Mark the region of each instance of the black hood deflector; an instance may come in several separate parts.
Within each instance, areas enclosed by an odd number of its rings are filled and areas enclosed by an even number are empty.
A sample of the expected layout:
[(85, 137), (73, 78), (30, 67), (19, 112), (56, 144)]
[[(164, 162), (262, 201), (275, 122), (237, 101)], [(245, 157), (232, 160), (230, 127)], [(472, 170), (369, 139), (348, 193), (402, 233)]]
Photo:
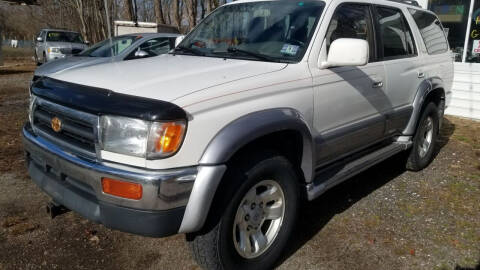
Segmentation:
[(130, 117), (151, 121), (165, 121), (187, 119), (186, 111), (176, 105), (169, 102), (129, 95), (117, 93), (111, 90), (76, 84), (46, 77), (42, 77), (33, 83), (31, 90), (32, 94), (55, 103), (86, 112), (98, 115), (114, 115)]

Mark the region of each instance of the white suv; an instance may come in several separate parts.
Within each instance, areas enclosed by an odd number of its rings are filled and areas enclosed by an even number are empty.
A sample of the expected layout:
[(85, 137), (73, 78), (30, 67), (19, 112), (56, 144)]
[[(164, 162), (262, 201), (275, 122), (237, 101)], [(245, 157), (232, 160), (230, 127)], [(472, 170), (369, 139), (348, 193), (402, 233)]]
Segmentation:
[(217, 9), (205, 19), (169, 54), (146, 59), (102, 64), (63, 71), (39, 79), (31, 87), (30, 121), (22, 129), (30, 176), (53, 200), (49, 209), (54, 213), (63, 206), (108, 227), (137, 234), (158, 237), (185, 232), (196, 259), (206, 269), (266, 269), (274, 266), (286, 245), (296, 221), (300, 199), (313, 200), (333, 186), (395, 154), (405, 151), (407, 169), (421, 170), (432, 160), (443, 113), (450, 100), (453, 70), (452, 58), (442, 26), (435, 15), (414, 5), (382, 0), (280, 1), (246, 1), (231, 2)]

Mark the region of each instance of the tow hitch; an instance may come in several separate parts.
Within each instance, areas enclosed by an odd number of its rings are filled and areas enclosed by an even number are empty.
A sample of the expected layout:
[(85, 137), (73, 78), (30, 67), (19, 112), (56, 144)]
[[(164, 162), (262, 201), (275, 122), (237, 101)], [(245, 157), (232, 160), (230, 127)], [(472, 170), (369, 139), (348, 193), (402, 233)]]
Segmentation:
[(55, 218), (57, 216), (61, 215), (70, 211), (70, 210), (63, 206), (54, 202), (48, 202), (46, 208), (47, 214), (49, 215), (51, 219)]

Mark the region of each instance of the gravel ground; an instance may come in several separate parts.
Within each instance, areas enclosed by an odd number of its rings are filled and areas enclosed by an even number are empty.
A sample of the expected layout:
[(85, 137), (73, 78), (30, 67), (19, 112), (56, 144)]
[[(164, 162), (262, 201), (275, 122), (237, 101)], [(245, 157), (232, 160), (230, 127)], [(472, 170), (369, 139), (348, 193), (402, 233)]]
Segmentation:
[[(304, 205), (299, 224), (284, 258), (279, 264), (279, 269), (391, 269), (480, 270), (480, 123), (452, 117), (446, 117), (440, 140), (438, 155), (429, 167), (418, 173), (407, 172), (401, 167), (402, 157), (396, 156), (333, 189), (315, 201)], [(25, 120), (28, 94), (27, 87), (35, 66), (26, 63), (8, 62), (9, 68), (0, 68), (0, 141), (1, 145), (0, 166), (0, 269), (158, 269), (198, 269), (191, 257), (182, 235), (159, 239), (147, 238), (111, 230), (90, 222), (71, 212), (51, 220), (46, 216), (44, 206), (49, 200), (31, 181), (25, 171), (19, 131)]]

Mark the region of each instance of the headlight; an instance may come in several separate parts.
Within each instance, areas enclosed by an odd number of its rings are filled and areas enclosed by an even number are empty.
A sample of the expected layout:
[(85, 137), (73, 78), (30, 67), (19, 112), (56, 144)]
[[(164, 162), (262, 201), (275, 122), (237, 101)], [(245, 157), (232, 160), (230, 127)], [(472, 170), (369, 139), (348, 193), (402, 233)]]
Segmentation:
[(61, 52), (60, 49), (61, 48), (51, 47), (49, 49), (48, 47), (48, 52), (51, 53), (59, 53)]
[(169, 157), (177, 152), (183, 140), (185, 132), (186, 125), (184, 121), (168, 122), (150, 122), (132, 118), (113, 116), (102, 116), (100, 120), (101, 124), (100, 140), (102, 149), (106, 151), (122, 154), (151, 159)]

